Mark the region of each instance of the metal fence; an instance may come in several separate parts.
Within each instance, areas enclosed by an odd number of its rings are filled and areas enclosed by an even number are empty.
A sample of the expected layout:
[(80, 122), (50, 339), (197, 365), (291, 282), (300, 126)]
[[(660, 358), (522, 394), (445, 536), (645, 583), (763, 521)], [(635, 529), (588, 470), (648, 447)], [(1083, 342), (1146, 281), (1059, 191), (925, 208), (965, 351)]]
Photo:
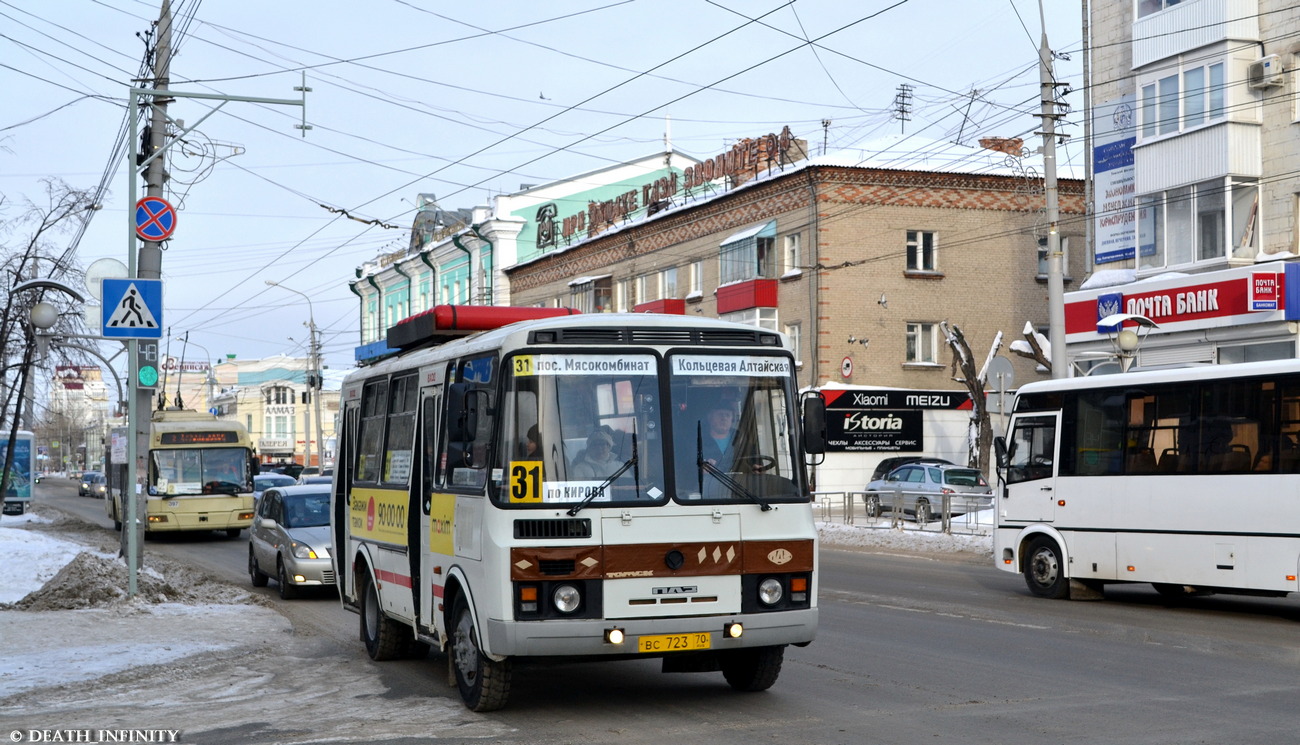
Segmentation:
[[(814, 491), (814, 503), (821, 521), (826, 522), (836, 521), (869, 529), (887, 529), (938, 532), (950, 534), (989, 534), (992, 527), (987, 523), (980, 524), (975, 513), (968, 510), (973, 507), (970, 499), (961, 495), (942, 495), (942, 503), (938, 512), (918, 521), (917, 516), (904, 513), (904, 493), (877, 493), (881, 503), (880, 515), (870, 515), (866, 506), (867, 491)], [(915, 492), (913, 494), (933, 499), (940, 495)], [(953, 516), (954, 508), (958, 514)]]

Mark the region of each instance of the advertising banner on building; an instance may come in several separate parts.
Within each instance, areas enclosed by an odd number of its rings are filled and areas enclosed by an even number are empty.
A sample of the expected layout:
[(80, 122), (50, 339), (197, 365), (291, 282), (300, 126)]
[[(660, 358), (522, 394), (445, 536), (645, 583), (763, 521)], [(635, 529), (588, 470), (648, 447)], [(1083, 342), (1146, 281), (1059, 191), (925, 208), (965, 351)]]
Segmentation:
[(1135, 214), (1135, 174), (1133, 150), (1136, 140), (1135, 94), (1128, 94), (1095, 106), (1093, 123), (1094, 139), (1093, 155), (1095, 220), (1095, 263), (1101, 264), (1134, 258), (1136, 245)]
[(970, 409), (971, 403), (969, 394), (953, 391), (823, 389), (827, 402), (827, 434), (828, 452), (918, 452), (925, 450), (924, 411), (929, 410)]

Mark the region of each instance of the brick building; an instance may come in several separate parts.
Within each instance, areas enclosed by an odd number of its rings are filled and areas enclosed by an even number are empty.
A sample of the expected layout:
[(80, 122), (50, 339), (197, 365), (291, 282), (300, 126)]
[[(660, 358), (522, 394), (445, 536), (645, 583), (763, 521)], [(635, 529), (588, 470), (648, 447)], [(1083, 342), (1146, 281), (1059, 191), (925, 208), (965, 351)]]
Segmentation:
[[(919, 389), (960, 390), (949, 373), (951, 357), (938, 326), (942, 320), (959, 326), (981, 360), (999, 331), (1007, 342), (1018, 338), (1027, 323), (1044, 330), (1048, 321), (1045, 259), (1040, 254), (1043, 225), (1041, 183), (1004, 166), (1003, 155), (962, 148), (961, 168), (885, 168), (821, 158), (790, 165), (711, 194), (688, 194), (678, 205), (505, 269), (514, 304), (572, 306), (587, 311), (651, 311), (723, 318), (786, 332), (796, 345), (801, 386), (841, 383)], [(1079, 180), (1060, 181), (1067, 290), (1083, 278), (1085, 256), (1068, 245), (1082, 246), (1082, 223), (1083, 187)], [(1017, 382), (1039, 378), (1032, 362), (1015, 357)]]

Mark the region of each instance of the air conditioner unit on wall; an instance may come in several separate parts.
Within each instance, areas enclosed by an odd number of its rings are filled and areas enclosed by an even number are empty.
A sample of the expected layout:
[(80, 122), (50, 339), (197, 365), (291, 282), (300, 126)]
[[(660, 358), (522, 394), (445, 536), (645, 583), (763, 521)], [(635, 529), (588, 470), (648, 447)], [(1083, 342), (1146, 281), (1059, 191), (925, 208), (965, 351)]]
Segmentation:
[(1263, 57), (1250, 64), (1247, 69), (1247, 84), (1250, 89), (1263, 89), (1282, 85), (1284, 81), (1283, 76), (1284, 71), (1282, 67), (1280, 55), (1274, 54)]

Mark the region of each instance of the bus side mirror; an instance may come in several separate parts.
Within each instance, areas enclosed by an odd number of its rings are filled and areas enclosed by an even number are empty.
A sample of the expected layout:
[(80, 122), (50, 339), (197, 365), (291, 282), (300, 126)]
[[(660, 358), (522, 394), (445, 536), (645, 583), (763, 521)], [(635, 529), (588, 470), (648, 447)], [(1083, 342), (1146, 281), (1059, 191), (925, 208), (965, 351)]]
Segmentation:
[(448, 386), (447, 405), (448, 441), (468, 443), (473, 441), (478, 428), (478, 399), (471, 385), (466, 383), (454, 383)]
[(260, 463), (255, 455), (249, 455), (249, 469), (251, 477), (260, 474)]
[(809, 392), (802, 397), (803, 439), (804, 451), (809, 454), (824, 454), (826, 450), (826, 409), (825, 400), (819, 392)]
[(994, 438), (993, 442), (997, 467), (1000, 469), (1006, 468), (1008, 463), (1008, 451), (1006, 441), (1003, 436), (998, 436)]

